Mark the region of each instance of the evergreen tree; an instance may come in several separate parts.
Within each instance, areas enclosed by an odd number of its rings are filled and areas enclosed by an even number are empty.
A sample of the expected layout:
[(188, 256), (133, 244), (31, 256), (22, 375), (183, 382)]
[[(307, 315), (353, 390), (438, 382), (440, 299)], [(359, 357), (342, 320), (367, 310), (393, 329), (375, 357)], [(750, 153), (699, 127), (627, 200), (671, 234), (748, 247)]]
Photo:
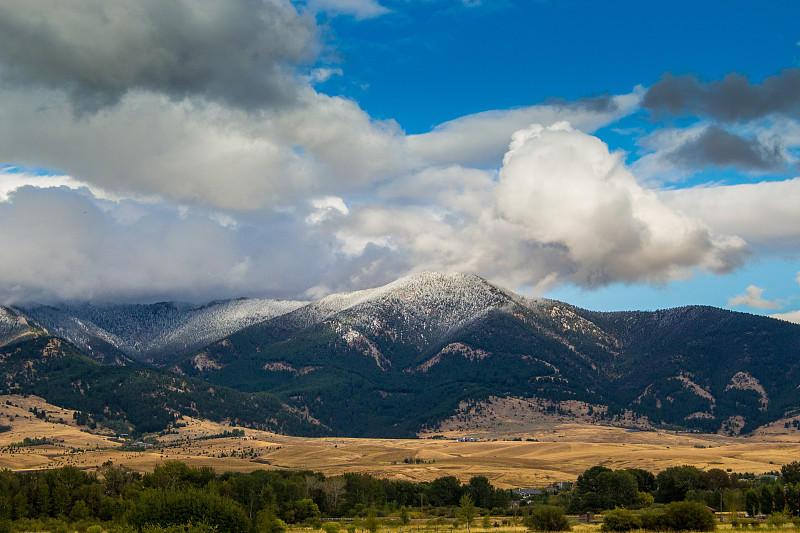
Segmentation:
[(745, 492), (745, 512), (751, 517), (755, 516), (758, 512), (760, 504), (759, 501), (759, 494), (756, 490), (751, 488)]
[(774, 506), (772, 486), (768, 485), (762, 485), (759, 490), (759, 507), (762, 514), (767, 515), (772, 514)]

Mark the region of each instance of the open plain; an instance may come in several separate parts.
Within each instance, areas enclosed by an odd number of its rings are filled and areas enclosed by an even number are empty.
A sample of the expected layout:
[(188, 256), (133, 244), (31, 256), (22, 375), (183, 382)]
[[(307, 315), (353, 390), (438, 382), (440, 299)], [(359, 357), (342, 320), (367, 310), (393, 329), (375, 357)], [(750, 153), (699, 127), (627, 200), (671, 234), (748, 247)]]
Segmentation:
[[(556, 481), (571, 481), (589, 467), (600, 464), (612, 468), (637, 467), (657, 472), (673, 465), (694, 465), (701, 469), (721, 468), (736, 472), (764, 473), (800, 458), (800, 443), (795, 435), (764, 432), (752, 437), (734, 437), (664, 431), (647, 431), (553, 420), (526, 427), (524, 434), (447, 432), (418, 439), (301, 438), (245, 429), (243, 437), (218, 436), (235, 428), (202, 420), (184, 419), (185, 425), (144, 445), (76, 425), (71, 412), (53, 406), (36, 397), (0, 396), (0, 423), (12, 428), (0, 434), (0, 468), (15, 470), (36, 470), (72, 465), (90, 471), (108, 461), (144, 472), (165, 461), (179, 460), (194, 466), (207, 465), (218, 471), (250, 471), (258, 469), (306, 469), (336, 475), (346, 472), (361, 472), (384, 478), (428, 481), (451, 474), (466, 482), (471, 476), (484, 475), (497, 487), (543, 486)], [(48, 438), (49, 444), (30, 446), (11, 446), (26, 439)], [(44, 418), (33, 414), (34, 409), (48, 413)]]

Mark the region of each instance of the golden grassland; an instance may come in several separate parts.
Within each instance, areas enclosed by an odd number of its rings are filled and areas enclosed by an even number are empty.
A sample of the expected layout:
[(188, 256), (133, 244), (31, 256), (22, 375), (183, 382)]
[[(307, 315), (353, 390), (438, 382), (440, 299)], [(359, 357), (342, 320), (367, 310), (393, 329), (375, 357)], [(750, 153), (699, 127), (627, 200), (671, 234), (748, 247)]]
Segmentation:
[[(409, 524), (404, 526), (399, 523), (386, 522), (379, 524), (378, 533), (520, 533), (530, 533), (522, 524), (520, 519), (515, 520), (516, 525), (508, 526), (492, 526), (485, 528), (480, 525), (481, 519), (479, 516), (469, 529), (462, 523), (456, 526), (448, 521), (436, 524), (433, 520), (415, 519)], [(800, 529), (790, 522), (782, 526), (769, 526), (765, 523), (761, 524), (755, 529), (747, 527), (733, 527), (725, 517), (725, 522), (717, 522), (717, 531), (730, 532), (743, 531), (779, 531), (783, 533), (800, 533)], [(568, 516), (572, 533), (599, 533), (601, 529), (600, 519), (592, 523), (579, 522), (576, 516)], [(310, 527), (294, 527), (290, 526), (285, 533), (319, 533), (321, 530)], [(504, 517), (493, 517), (491, 522), (499, 524)], [(360, 524), (356, 529), (357, 533), (368, 533)], [(113, 532), (115, 527), (106, 525), (105, 532)], [(649, 530), (639, 529), (635, 533), (648, 533)], [(347, 533), (343, 523), (339, 533)]]
[[(614, 427), (560, 422), (541, 425), (538, 430), (528, 427), (524, 437), (477, 435), (477, 442), (459, 442), (452, 439), (469, 435), (453, 431), (436, 438), (409, 439), (299, 438), (245, 429), (246, 438), (204, 438), (233, 428), (203, 420), (185, 419), (186, 426), (178, 429), (177, 433), (159, 437), (160, 446), (145, 448), (124, 446), (109, 433), (92, 432), (76, 425), (71, 412), (48, 404), (38, 397), (0, 396), (0, 424), (11, 426), (11, 430), (0, 434), (0, 468), (15, 470), (37, 470), (71, 465), (91, 471), (108, 460), (145, 473), (165, 461), (178, 460), (193, 466), (210, 466), (219, 471), (250, 471), (258, 469), (306, 469), (334, 475), (350, 472), (368, 473), (376, 477), (417, 481), (428, 481), (451, 474), (464, 482), (474, 475), (485, 475), (496, 487), (505, 488), (545, 485), (555, 481), (571, 481), (588, 468), (600, 464), (613, 469), (635, 467), (657, 472), (674, 465), (688, 464), (703, 469), (718, 467), (736, 472), (767, 472), (800, 458), (800, 443), (795, 436), (767, 433), (748, 438), (660, 431), (632, 431)], [(48, 437), (52, 444), (24, 447), (9, 447), (25, 438)], [(38, 419), (29, 410), (34, 407), (47, 412), (47, 420)]]
[[(411, 524), (404, 526), (397, 524), (383, 524), (379, 529), (379, 533), (441, 533), (454, 532), (467, 533), (466, 525), (461, 524), (455, 528), (450, 522), (437, 525), (429, 520), (412, 520)], [(780, 531), (786, 533), (800, 532), (800, 528), (790, 522), (782, 526), (769, 526), (765, 523), (760, 525), (757, 529), (733, 527), (726, 516), (723, 522), (717, 522), (717, 531)], [(481, 519), (479, 516), (468, 531), (471, 533), (530, 533), (521, 523), (521, 519), (516, 520), (517, 525), (485, 528), (480, 526)], [(568, 516), (572, 533), (599, 533), (601, 529), (601, 520), (597, 520), (593, 523), (578, 522), (577, 516)], [(310, 533), (310, 528), (296, 528), (290, 527), (286, 533)], [(492, 518), (492, 523), (500, 523), (501, 517)], [(647, 530), (634, 530), (638, 533), (647, 533)], [(346, 529), (342, 526), (341, 533), (345, 533)], [(362, 529), (358, 527), (357, 532), (362, 533)]]

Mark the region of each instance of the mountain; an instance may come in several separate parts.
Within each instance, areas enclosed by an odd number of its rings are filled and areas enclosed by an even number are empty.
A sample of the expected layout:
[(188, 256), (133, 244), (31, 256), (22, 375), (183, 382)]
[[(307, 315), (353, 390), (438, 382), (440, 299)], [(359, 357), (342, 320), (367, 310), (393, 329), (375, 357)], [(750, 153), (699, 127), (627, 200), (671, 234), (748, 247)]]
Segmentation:
[(35, 326), (30, 324), (24, 315), (9, 309), (0, 307), (0, 347), (16, 342), (19, 342), (34, 337), (40, 332)]
[[(737, 434), (800, 413), (800, 325), (708, 307), (688, 307), (652, 312), (599, 313), (581, 309), (558, 301), (520, 296), (474, 275), (422, 273), (373, 289), (332, 295), (313, 302), (279, 302), (259, 300), (236, 300), (199, 307), (173, 303), (148, 306), (94, 306), (89, 304), (55, 307), (29, 306), (10, 312), (7, 322), (16, 324), (21, 318), (107, 362), (124, 356), (143, 364), (161, 364), (161, 375), (245, 395), (269, 394), (285, 413), (294, 413), (304, 421), (285, 423), (283, 427), (353, 436), (410, 436), (493, 398), (534, 398), (542, 409), (583, 415), (584, 420), (662, 426)], [(25, 326), (0, 327), (0, 335), (16, 336)]]
[(156, 369), (102, 364), (82, 353), (68, 342), (35, 329), (31, 335), (20, 336), (0, 348), (0, 394), (34, 394), (59, 407), (80, 411), (85, 423), (92, 427), (100, 424), (119, 433), (140, 433), (165, 430), (183, 415), (230, 422), (268, 430), (312, 436), (329, 434), (330, 430), (268, 393), (245, 393)]
[(252, 324), (283, 314), (303, 305), (308, 302), (249, 299), (218, 301), (197, 307), (184, 303), (168, 302), (146, 305), (95, 304), (84, 303), (53, 306), (35, 305), (19, 306), (19, 311), (31, 318), (52, 334), (68, 341), (94, 357), (106, 363), (128, 364), (135, 362), (150, 364), (163, 364), (179, 358)]
[(614, 416), (707, 431), (746, 432), (800, 409), (798, 362), (800, 327), (786, 322), (707, 307), (691, 307), (655, 312), (599, 313), (582, 310), (558, 301), (522, 297), (474, 276), (427, 273), (406, 278), (377, 289), (334, 295), (242, 330), (176, 365), (182, 373), (247, 391), (269, 390), (313, 415), (337, 431), (354, 435), (409, 435), (451, 416), (464, 403), (509, 396), (544, 399), (555, 404), (576, 400), (593, 406), (607, 419)]
[(582, 311), (582, 315), (620, 341), (620, 355), (607, 370), (614, 378), (618, 402), (653, 420), (664, 420), (709, 431), (722, 430), (735, 433), (746, 431), (775, 420), (800, 414), (800, 326), (771, 318), (723, 310), (711, 307), (692, 306), (653, 312), (597, 313)]

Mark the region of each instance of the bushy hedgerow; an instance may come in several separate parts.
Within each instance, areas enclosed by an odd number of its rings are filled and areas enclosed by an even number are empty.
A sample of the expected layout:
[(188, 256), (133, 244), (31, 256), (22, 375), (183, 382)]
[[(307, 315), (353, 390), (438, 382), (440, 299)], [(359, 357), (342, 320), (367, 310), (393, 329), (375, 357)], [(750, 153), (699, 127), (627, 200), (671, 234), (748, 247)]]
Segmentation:
[(542, 505), (534, 508), (531, 513), (525, 516), (523, 520), (523, 524), (532, 531), (569, 531), (571, 528), (562, 508), (554, 506)]
[(679, 531), (713, 531), (716, 527), (716, 523), (710, 510), (704, 505), (698, 502), (682, 501), (680, 502), (671, 502), (664, 507), (662, 520), (665, 528), (670, 530)]
[(641, 528), (642, 524), (641, 518), (629, 510), (624, 508), (616, 508), (603, 513), (603, 522), (601, 528), (602, 531), (613, 532), (625, 532)]

